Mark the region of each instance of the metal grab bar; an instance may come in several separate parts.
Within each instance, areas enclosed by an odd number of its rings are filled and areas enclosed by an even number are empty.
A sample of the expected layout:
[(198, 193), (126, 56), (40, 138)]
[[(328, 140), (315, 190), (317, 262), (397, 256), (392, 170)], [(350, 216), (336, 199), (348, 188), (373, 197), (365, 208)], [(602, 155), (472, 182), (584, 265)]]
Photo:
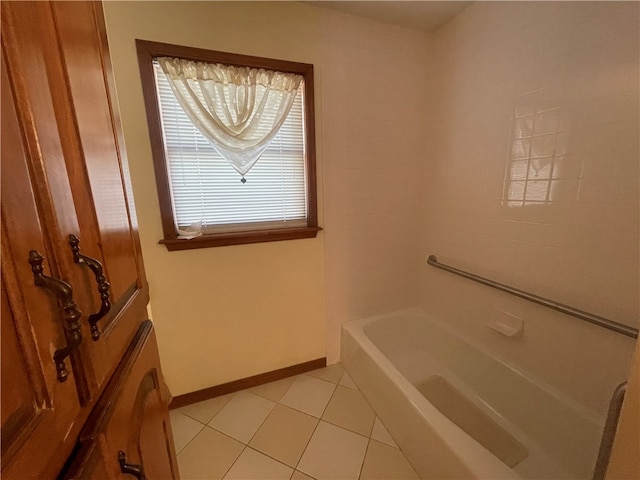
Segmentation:
[(428, 264), (435, 267), (466, 278), (513, 295), (577, 318), (632, 338), (637, 338), (639, 333), (638, 329), (598, 316), (543, 297), (491, 280), (481, 276), (458, 269), (445, 264), (439, 263), (435, 255), (430, 255), (427, 260)]
[(611, 398), (607, 417), (602, 436), (596, 464), (592, 480), (604, 480), (610, 459), (619, 420), (623, 403), (627, 388), (627, 382), (624, 382), (616, 388)]

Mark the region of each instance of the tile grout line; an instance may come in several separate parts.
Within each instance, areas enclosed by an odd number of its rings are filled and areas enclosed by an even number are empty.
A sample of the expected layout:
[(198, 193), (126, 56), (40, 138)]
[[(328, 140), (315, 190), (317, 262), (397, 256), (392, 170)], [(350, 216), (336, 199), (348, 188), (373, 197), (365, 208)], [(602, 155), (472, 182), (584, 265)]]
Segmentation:
[(365, 453), (362, 459), (362, 464), (361, 464), (358, 476), (356, 480), (360, 480), (362, 475), (362, 472), (365, 462), (368, 452), (371, 441), (371, 438), (369, 438), (367, 444), (367, 446), (365, 450)]
[(297, 470), (295, 466), (293, 467), (285, 463), (281, 460), (274, 457), (268, 453), (265, 452), (259, 449), (248, 444), (246, 444), (246, 447), (255, 451), (273, 460), (282, 465), (286, 466), (288, 468), (292, 468), (293, 470)]
[[(369, 432), (369, 434), (363, 434), (352, 429), (348, 427), (338, 424), (326, 419), (322, 419), (323, 421), (339, 428), (341, 428), (350, 432), (361, 436), (367, 438), (371, 438), (372, 431), (375, 424), (375, 419), (378, 418), (377, 414), (373, 408), (359, 390), (354, 390), (344, 386), (338, 384), (336, 387), (337, 392), (338, 387), (342, 387), (348, 390), (356, 391), (361, 394), (363, 398), (371, 410), (374, 414), (374, 420), (371, 425)], [(333, 394), (327, 406), (327, 408), (330, 402), (333, 397)]]
[[(367, 447), (363, 456), (359, 474), (357, 478), (352, 480), (358, 480), (362, 470), (371, 439), (370, 437), (377, 415), (365, 397), (365, 400), (374, 413), (375, 414), (371, 429), (369, 436), (366, 436), (342, 426), (335, 424), (330, 421), (323, 419), (323, 417), (331, 401), (334, 397), (340, 385), (338, 380), (338, 383), (331, 382), (323, 380), (334, 385), (334, 389), (330, 398), (325, 406), (321, 415), (318, 419), (318, 422), (303, 451), (294, 469), (306, 474), (304, 471), (298, 469), (298, 466), (311, 440), (321, 421), (359, 436), (365, 438), (367, 441)], [(354, 390), (358, 392), (362, 395), (358, 387)], [(314, 377), (320, 380), (324, 379)], [(349, 387), (343, 386), (344, 389)]]
[[(291, 477), (298, 471), (312, 478), (315, 478), (298, 468), (299, 464), (307, 449), (311, 440), (317, 429), (321, 421), (367, 439), (367, 447), (365, 451), (360, 468), (360, 475), (362, 470), (371, 439), (370, 436), (373, 429), (373, 423), (369, 437), (344, 427), (333, 423), (322, 418), (335, 395), (340, 385), (339, 381), (335, 382), (311, 375), (305, 372), (296, 376), (299, 377), (304, 376), (325, 382), (333, 386), (333, 391), (322, 412), (318, 418), (313, 415), (281, 403), (280, 402), (293, 383), (289, 387), (282, 395), (278, 401), (274, 401), (270, 399), (249, 391), (250, 389), (234, 392), (229, 401), (239, 393), (243, 391), (247, 392), (272, 402), (274, 404), (268, 414), (260, 424), (247, 443), (237, 439), (208, 424), (226, 407), (226, 403), (206, 424), (197, 419), (185, 413), (179, 413), (199, 423), (202, 427), (180, 451), (181, 452), (207, 427), (229, 439), (233, 440), (244, 446), (238, 456), (226, 470), (222, 478), (224, 478), (238, 461), (247, 448), (251, 449), (288, 468), (292, 468), (292, 472)], [(250, 446), (249, 444), (272, 413), (277, 405), (294, 410), (317, 420), (317, 421), (312, 433), (307, 441), (297, 462), (293, 467), (268, 454)], [(362, 392), (356, 387), (355, 391)]]
[[(272, 407), (268, 413), (250, 438), (245, 445), (249, 447), (249, 444), (253, 439), (257, 433), (272, 413), (276, 406), (279, 405), (279, 402), (273, 402), (272, 400), (266, 399), (273, 403)], [(253, 394), (261, 398), (264, 398), (255, 394)]]
[[(180, 409), (175, 409), (176, 412), (187, 417), (200, 423), (204, 425), (208, 425), (208, 423), (212, 421), (220, 412), (233, 398), (237, 392), (232, 393), (234, 394), (227, 394), (232, 396), (229, 399), (208, 421), (204, 423), (198, 419), (197, 419), (191, 415), (188, 415), (190, 414), (179, 411), (179, 410), (186, 407), (187, 406), (178, 408)], [(222, 396), (218, 397), (213, 397), (216, 398), (221, 398)], [(197, 403), (201, 403), (203, 402), (199, 402)]]
[(337, 389), (338, 385), (337, 383), (329, 382), (328, 383), (333, 383), (334, 388), (331, 395), (324, 408), (321, 414), (318, 418), (321, 420), (327, 409), (329, 404), (333, 398)]
[(406, 456), (404, 452), (400, 447), (399, 444), (386, 426), (382, 421), (382, 420), (378, 415), (377, 418), (384, 429), (394, 443), (394, 445), (390, 445), (378, 439), (373, 439), (381, 443), (387, 445), (398, 450)]
[[(260, 397), (275, 403), (269, 413), (261, 423), (247, 443), (242, 442), (245, 448), (244, 447), (242, 451), (238, 457), (229, 468), (225, 474), (230, 470), (247, 448), (251, 449), (259, 453), (288, 468), (292, 468), (292, 477), (297, 469), (296, 467), (299, 460), (294, 467), (293, 467), (274, 457), (265, 452), (251, 446), (250, 443), (272, 413), (275, 409), (275, 407), (279, 405), (286, 408), (290, 408), (295, 411), (305, 414), (313, 418), (316, 418), (311, 415), (305, 412), (300, 411), (291, 407), (281, 404), (279, 400), (276, 402), (272, 400), (252, 392), (248, 392)], [(282, 395), (279, 399), (282, 399), (286, 393), (293, 384), (293, 382)], [(249, 389), (242, 391), (249, 391)], [(233, 440), (240, 441), (235, 439)], [(315, 427), (314, 430), (315, 433)]]
[(282, 405), (278, 402), (274, 402), (274, 406), (254, 433), (250, 440), (245, 445), (245, 449), (243, 449), (243, 452), (248, 448), (271, 459), (276, 462), (288, 468), (292, 468), (292, 476), (295, 471), (295, 467), (292, 467), (280, 460), (267, 453), (260, 450), (250, 445), (250, 443), (269, 417), (273, 412), (273, 411), (277, 405)]
[(224, 480), (226, 476), (233, 467), (237, 462), (244, 452), (248, 447), (247, 445), (244, 445), (244, 447), (236, 458), (232, 463), (227, 469), (223, 475), (222, 474), (221, 480)]
[[(370, 440), (372, 437), (373, 430), (375, 426), (376, 420), (377, 418), (379, 421), (379, 417), (377, 413), (373, 408), (362, 392), (358, 389), (358, 391), (361, 395), (371, 410), (374, 414), (374, 419), (371, 425), (368, 437)], [(381, 419), (380, 422), (381, 424)]]
[[(239, 454), (232, 463), (227, 469), (221, 479), (223, 479), (239, 458), (247, 447), (244, 443), (217, 429), (207, 424), (202, 424), (203, 428), (191, 439), (186, 446), (182, 448), (180, 452), (182, 452), (187, 446), (189, 444), (194, 440), (196, 436), (202, 432), (206, 428), (211, 429), (211, 430), (228, 438), (243, 445), (243, 448)], [(179, 455), (177, 452), (176, 457)]]
[(181, 448), (179, 452), (176, 452), (176, 458), (199, 434), (203, 431), (206, 426), (200, 422), (197, 422), (201, 424), (201, 428), (197, 431), (185, 445)]
[[(207, 427), (216, 432), (243, 445), (243, 448), (238, 456), (227, 469), (222, 477), (223, 479), (230, 471), (247, 448), (249, 448), (267, 457), (288, 468), (293, 468), (279, 460), (265, 453), (250, 446), (249, 444), (253, 439), (264, 423), (274, 410), (276, 405), (281, 405), (280, 403), (248, 391), (251, 389), (246, 389), (234, 393), (233, 396), (241, 392), (247, 392), (257, 396), (258, 397), (273, 403), (272, 407), (268, 414), (258, 427), (247, 443), (231, 436), (224, 432), (223, 432), (208, 424), (225, 408), (223, 407), (210, 419), (208, 423), (203, 425), (203, 428)], [(192, 419), (194, 420), (202, 424), (198, 419)], [(295, 470), (295, 466), (292, 470), (292, 476)], [(198, 433), (199, 433), (203, 430), (201, 429)]]
[[(230, 394), (226, 394), (230, 396), (229, 400), (206, 422), (202, 422), (202, 421), (190, 415), (179, 410), (186, 407), (187, 406), (178, 408), (180, 409), (175, 409), (174, 412), (179, 413), (177, 414), (183, 415), (199, 423), (204, 426), (208, 426), (211, 428), (214, 428), (209, 426), (209, 423), (218, 415), (235, 396), (238, 392), (234, 392)], [(206, 400), (202, 402), (196, 402), (198, 403), (202, 403), (207, 401), (209, 400)], [(202, 429), (198, 432), (199, 434), (202, 430)], [(226, 395), (223, 395), (219, 397), (222, 397)], [(187, 446), (185, 445), (186, 446), (182, 448), (184, 449)], [(217, 431), (219, 430), (215, 429), (213, 429)], [(219, 432), (222, 433), (224, 432)]]
[[(334, 388), (330, 397), (322, 412), (318, 418), (317, 416), (317, 422), (303, 449), (301, 454), (296, 463), (296, 465), (294, 468), (294, 472), (299, 471), (308, 476), (314, 479), (316, 478), (309, 474), (308, 474), (298, 468), (299, 464), (305, 453), (308, 447), (310, 442), (318, 427), (322, 418), (327, 407), (334, 395), (337, 388), (337, 383), (335, 383)], [(333, 383), (328, 381), (321, 378), (315, 377), (306, 373), (305, 373), (308, 377), (313, 378), (331, 383)], [(306, 413), (305, 411), (301, 413)]]
[[(248, 447), (255, 451), (262, 454), (266, 455), (264, 453), (250, 447), (249, 444), (266, 420), (271, 414), (278, 403), (248, 391), (250, 389), (245, 389), (234, 393), (245, 392), (250, 393), (262, 399), (267, 400), (273, 403), (273, 405), (271, 409), (260, 424), (251, 437), (246, 443), (242, 441), (232, 437), (218, 430), (211, 426), (207, 425), (214, 430), (221, 433), (226, 436), (242, 444), (244, 448), (243, 448), (238, 456), (232, 463), (226, 471), (222, 478), (224, 480), (225, 477), (237, 462)], [(211, 422), (217, 414), (210, 420)], [(276, 461), (276, 460), (269, 456), (269, 457)]]
[[(294, 469), (300, 471), (305, 474), (308, 474), (298, 468), (299, 464), (305, 453), (308, 447), (310, 442), (314, 435), (319, 425), (322, 420), (322, 416), (325, 413), (326, 409), (334, 395), (337, 388), (337, 384), (332, 384), (334, 385), (334, 389), (321, 414), (312, 433), (307, 441), (305, 446), (298, 460)], [(328, 382), (331, 383), (333, 382)]]

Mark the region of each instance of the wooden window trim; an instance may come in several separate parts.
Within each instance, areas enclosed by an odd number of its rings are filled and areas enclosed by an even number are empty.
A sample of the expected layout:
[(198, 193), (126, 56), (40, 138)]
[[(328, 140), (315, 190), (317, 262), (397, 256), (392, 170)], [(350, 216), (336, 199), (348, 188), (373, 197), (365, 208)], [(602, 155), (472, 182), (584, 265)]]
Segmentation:
[[(159, 201), (164, 238), (158, 242), (164, 244), (169, 251), (299, 239), (316, 237), (318, 231), (323, 230), (318, 226), (317, 209), (316, 163), (315, 146), (315, 123), (313, 65), (309, 64), (237, 54), (136, 39), (137, 53), (149, 130), (154, 168)], [(162, 56), (177, 57), (197, 61), (266, 69), (299, 74), (304, 77), (305, 87), (305, 134), (307, 201), (307, 225), (303, 227), (255, 230), (243, 232), (221, 233), (208, 233), (190, 240), (178, 239), (176, 229), (162, 133), (160, 113), (157, 96), (153, 68), (153, 59)]]

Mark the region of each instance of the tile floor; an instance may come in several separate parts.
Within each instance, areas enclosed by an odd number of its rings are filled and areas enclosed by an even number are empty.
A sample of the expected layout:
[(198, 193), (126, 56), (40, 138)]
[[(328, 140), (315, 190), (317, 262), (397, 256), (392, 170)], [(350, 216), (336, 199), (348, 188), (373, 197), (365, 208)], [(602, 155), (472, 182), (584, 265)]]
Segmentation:
[(281, 479), (337, 479), (341, 480), (372, 479), (398, 480), (419, 478), (416, 473), (347, 373), (339, 364), (184, 407), (171, 411), (171, 420), (181, 476), (183, 480), (214, 479), (276, 480)]

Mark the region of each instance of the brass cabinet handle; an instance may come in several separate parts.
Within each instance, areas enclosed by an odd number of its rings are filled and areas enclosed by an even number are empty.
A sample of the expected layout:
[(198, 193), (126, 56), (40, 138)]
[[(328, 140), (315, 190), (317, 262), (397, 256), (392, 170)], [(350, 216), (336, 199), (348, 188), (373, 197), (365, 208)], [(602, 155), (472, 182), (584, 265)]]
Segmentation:
[(91, 338), (95, 341), (99, 340), (101, 334), (96, 323), (100, 320), (109, 312), (111, 307), (110, 294), (110, 284), (103, 272), (103, 265), (97, 260), (80, 253), (79, 245), (80, 241), (77, 236), (73, 235), (69, 235), (69, 241), (73, 255), (73, 259), (75, 263), (85, 265), (90, 268), (94, 275), (97, 284), (97, 288), (100, 295), (101, 303), (100, 310), (90, 315), (88, 321), (91, 331)]
[(118, 451), (118, 460), (120, 467), (121, 473), (127, 474), (133, 476), (139, 480), (145, 480), (144, 470), (142, 465), (132, 464), (126, 463), (126, 454), (122, 451)]
[(34, 277), (35, 285), (49, 290), (55, 294), (62, 306), (63, 327), (66, 340), (66, 347), (55, 351), (53, 357), (56, 367), (58, 381), (63, 382), (67, 379), (69, 372), (64, 361), (80, 343), (82, 339), (79, 320), (81, 313), (78, 309), (73, 299), (73, 291), (71, 286), (67, 283), (61, 280), (50, 277), (43, 274), (43, 265), (44, 258), (36, 250), (31, 250), (29, 254), (29, 261)]

